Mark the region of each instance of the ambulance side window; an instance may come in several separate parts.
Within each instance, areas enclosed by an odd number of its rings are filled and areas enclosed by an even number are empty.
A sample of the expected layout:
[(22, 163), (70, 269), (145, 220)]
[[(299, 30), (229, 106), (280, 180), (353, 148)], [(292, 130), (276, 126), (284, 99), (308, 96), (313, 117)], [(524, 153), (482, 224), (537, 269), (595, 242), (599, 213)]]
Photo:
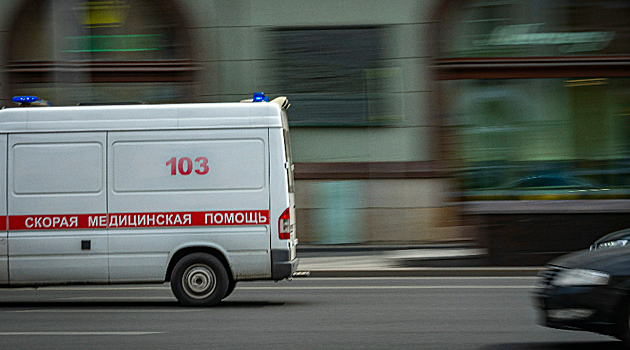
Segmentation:
[(103, 161), (102, 157), (103, 151), (103, 145), (99, 143), (80, 142), (74, 143), (23, 143), (13, 145), (12, 150), (14, 162), (13, 171), (14, 193), (18, 195), (77, 193), (99, 193), (103, 188)]
[(103, 215), (107, 212), (106, 173), (106, 134), (97, 132), (77, 132), (75, 133), (35, 133), (13, 134), (8, 136), (8, 147), (9, 159), (7, 172), (9, 188), (8, 199), (8, 215), (60, 215), (93, 214)]
[[(151, 140), (115, 141), (112, 146), (113, 156), (114, 191), (131, 193), (138, 192), (231, 190), (255, 190), (264, 188), (265, 184), (265, 153), (265, 144), (263, 140), (255, 138), (191, 140), (174, 140), (165, 135), (164, 139), (157, 141)], [(139, 137), (152, 135), (145, 133), (138, 133)], [(183, 137), (186, 133), (176, 134)]]

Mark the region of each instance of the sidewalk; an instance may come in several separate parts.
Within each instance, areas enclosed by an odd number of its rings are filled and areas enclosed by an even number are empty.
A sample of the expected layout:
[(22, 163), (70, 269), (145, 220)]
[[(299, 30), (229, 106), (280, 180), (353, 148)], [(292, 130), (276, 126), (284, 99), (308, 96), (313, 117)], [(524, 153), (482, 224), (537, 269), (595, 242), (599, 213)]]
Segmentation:
[(467, 276), (536, 276), (541, 267), (494, 267), (486, 265), (486, 250), (466, 244), (445, 244), (441, 245), (421, 245), (411, 246), (401, 245), (397, 246), (367, 245), (298, 245), (298, 253), (299, 263), (296, 277), (307, 275), (314, 277), (444, 277)]

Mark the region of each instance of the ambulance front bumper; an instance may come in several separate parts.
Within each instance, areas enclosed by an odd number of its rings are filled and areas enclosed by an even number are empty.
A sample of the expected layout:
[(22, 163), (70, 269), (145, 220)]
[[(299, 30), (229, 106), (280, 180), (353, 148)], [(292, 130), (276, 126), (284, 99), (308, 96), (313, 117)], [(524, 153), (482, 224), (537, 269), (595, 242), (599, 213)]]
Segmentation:
[(291, 259), (291, 250), (271, 250), (272, 270), (272, 280), (280, 280), (288, 278), (292, 276), (297, 269), (298, 263), (298, 259), (296, 258)]

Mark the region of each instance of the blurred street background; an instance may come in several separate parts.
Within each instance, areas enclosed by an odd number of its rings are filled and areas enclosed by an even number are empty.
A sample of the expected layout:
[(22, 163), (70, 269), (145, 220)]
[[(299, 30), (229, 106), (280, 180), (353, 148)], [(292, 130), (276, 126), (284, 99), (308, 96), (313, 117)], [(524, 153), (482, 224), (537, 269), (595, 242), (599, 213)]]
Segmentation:
[(428, 247), (466, 248), (476, 266), (537, 266), (562, 253), (587, 248), (595, 239), (609, 232), (630, 226), (630, 2), (623, 0), (536, 1), (514, 0), (290, 0), (5, 0), (0, 2), (0, 104), (10, 106), (12, 95), (35, 95), (56, 105), (145, 102), (150, 103), (229, 102), (250, 98), (254, 91), (263, 91), (269, 96), (286, 95), (291, 102), (289, 113), (296, 182), (297, 232), (305, 262), (327, 250), (368, 252), (370, 247), (397, 247), (398, 254)]

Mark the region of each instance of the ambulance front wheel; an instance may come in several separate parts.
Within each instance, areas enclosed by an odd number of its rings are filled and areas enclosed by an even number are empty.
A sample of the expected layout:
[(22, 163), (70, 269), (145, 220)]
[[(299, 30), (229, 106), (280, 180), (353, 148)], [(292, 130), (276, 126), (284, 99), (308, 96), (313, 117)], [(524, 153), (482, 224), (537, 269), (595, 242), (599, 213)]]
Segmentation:
[(189, 306), (211, 306), (216, 304), (225, 296), (228, 289), (229, 281), (228, 275), (224, 266), (217, 258), (209, 254), (203, 253), (193, 253), (182, 258), (174, 267), (171, 278), (171, 288), (173, 293), (181, 304)]

